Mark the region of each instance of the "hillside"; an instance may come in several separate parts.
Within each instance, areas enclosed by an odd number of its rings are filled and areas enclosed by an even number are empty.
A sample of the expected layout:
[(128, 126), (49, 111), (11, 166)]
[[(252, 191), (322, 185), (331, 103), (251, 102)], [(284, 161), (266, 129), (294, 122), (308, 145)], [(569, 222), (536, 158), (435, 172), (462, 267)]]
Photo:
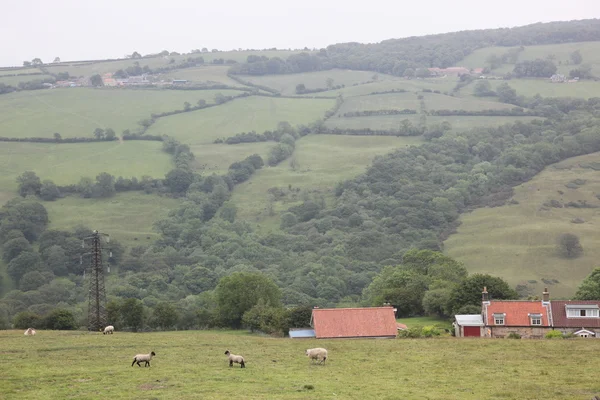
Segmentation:
[[(594, 70), (600, 41), (600, 20), (587, 20), (389, 40), (375, 44), (341, 43), (316, 51), (263, 51), (199, 52), (118, 60), (67, 62), (0, 70), (0, 78), (17, 86), (0, 85), (0, 202), (0, 244), (5, 245), (1, 287), (18, 289), (0, 301), (0, 319), (27, 310), (44, 313), (56, 305), (68, 286), (74, 293), (64, 305), (76, 311), (84, 307), (80, 240), (94, 228), (110, 234), (118, 245), (107, 293), (112, 300), (137, 299), (150, 311), (164, 302), (181, 309), (191, 304), (206, 311), (217, 327), (213, 294), (219, 280), (236, 272), (261, 272), (282, 289), (281, 302), (287, 306), (380, 305), (384, 298), (364, 295), (384, 267), (400, 265), (409, 249), (443, 250), (464, 263), (470, 272), (488, 272), (538, 293), (543, 279), (553, 282), (552, 293), (570, 297), (592, 268), (594, 235), (591, 231), (595, 208), (538, 209), (561, 190), (564, 202), (586, 199), (596, 205), (593, 170), (575, 168), (577, 157), (600, 151), (600, 82), (589, 76), (572, 83), (550, 83), (545, 70), (504, 79), (495, 73), (515, 67), (506, 63), (487, 75), (426, 69), (456, 65), (480, 69), (493, 52), (523, 44), (518, 62), (554, 53), (557, 65), (577, 49)], [(585, 252), (565, 273), (564, 262), (550, 253), (557, 233), (568, 228), (579, 233)], [(398, 295), (391, 300), (410, 303), (406, 315), (423, 315), (422, 298), (407, 300)], [(403, 285), (435, 290), (432, 282), (411, 275)], [(557, 189), (576, 177), (587, 180), (579, 189)], [(569, 223), (574, 216), (586, 220), (582, 225)], [(532, 186), (541, 189), (532, 197), (525, 188)], [(25, 252), (27, 263), (12, 262)], [(506, 205), (515, 186), (514, 204)]]
[[(539, 293), (547, 285), (553, 297), (571, 296), (581, 282), (597, 265), (600, 239), (597, 227), (600, 216), (600, 180), (597, 170), (600, 163), (600, 152), (568, 159), (550, 166), (526, 183), (517, 186), (509, 204), (499, 207), (478, 209), (463, 216), (457, 233), (445, 240), (445, 252), (452, 257), (463, 262), (473, 272), (488, 273), (501, 276), (513, 285), (524, 285), (528, 289), (522, 289), (533, 294)], [(580, 238), (584, 251), (582, 256), (571, 259), (561, 256), (557, 248), (558, 237), (564, 233), (572, 233)]]

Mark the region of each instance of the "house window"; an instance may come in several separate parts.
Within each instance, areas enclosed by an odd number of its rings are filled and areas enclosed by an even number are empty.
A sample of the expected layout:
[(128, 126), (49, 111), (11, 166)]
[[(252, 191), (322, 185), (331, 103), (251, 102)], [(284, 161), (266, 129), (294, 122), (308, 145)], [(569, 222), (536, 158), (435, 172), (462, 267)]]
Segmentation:
[(535, 325), (540, 326), (542, 325), (542, 318), (541, 314), (531, 314), (530, 317), (531, 325)]
[(494, 314), (494, 319), (495, 325), (504, 325), (505, 323), (505, 314)]
[(600, 316), (599, 312), (600, 310), (597, 308), (567, 308), (567, 317), (570, 318), (597, 318)]

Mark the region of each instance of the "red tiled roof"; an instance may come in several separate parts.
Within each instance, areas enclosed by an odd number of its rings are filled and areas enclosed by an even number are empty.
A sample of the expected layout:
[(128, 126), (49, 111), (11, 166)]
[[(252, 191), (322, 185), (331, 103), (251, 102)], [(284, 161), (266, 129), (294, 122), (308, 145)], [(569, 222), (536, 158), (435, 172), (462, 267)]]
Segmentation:
[(551, 303), (553, 323), (556, 328), (568, 327), (589, 328), (600, 328), (600, 318), (567, 318), (566, 311), (566, 305), (596, 305), (600, 307), (600, 301), (578, 301), (552, 300)]
[(495, 326), (494, 315), (495, 313), (502, 314), (502, 313), (506, 314), (505, 317), (504, 326), (531, 326), (530, 318), (529, 314), (542, 314), (542, 326), (550, 326), (548, 319), (548, 312), (546, 307), (542, 305), (542, 301), (491, 301), (487, 308), (485, 324), (489, 326)]
[(371, 337), (395, 337), (397, 333), (397, 326), (393, 307), (375, 307), (371, 308), (351, 308), (329, 309), (314, 309), (312, 315), (312, 320), (317, 338)]

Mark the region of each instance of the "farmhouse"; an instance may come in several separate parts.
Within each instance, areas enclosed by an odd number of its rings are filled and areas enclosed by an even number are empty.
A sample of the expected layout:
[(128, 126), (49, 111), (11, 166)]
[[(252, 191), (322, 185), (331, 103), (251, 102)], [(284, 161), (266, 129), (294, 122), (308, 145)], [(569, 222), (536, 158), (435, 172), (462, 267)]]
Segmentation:
[(313, 309), (311, 319), (311, 325), (314, 329), (316, 338), (320, 339), (325, 338), (396, 338), (398, 327), (395, 318), (394, 308), (390, 306), (383, 307), (361, 308)]
[(551, 301), (553, 326), (555, 330), (560, 330), (563, 334), (567, 334), (571, 333), (580, 337), (595, 338), (600, 337), (600, 301), (587, 301), (558, 300)]

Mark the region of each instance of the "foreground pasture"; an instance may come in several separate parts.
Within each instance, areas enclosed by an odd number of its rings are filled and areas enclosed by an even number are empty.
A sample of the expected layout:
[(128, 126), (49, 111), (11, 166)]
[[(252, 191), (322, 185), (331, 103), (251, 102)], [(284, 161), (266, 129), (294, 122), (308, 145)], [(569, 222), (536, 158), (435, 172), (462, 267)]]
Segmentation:
[[(0, 387), (0, 399), (108, 398), (213, 399), (245, 398), (249, 399), (488, 399), (587, 399), (600, 392), (600, 384), (593, 368), (585, 368), (589, 363), (589, 355), (600, 349), (600, 340), (487, 340), (450, 338), (427, 340), (299, 340), (259, 337), (240, 332), (198, 331), (154, 333), (117, 333), (106, 336), (99, 333), (41, 331), (34, 337), (26, 337), (19, 331), (0, 331), (0, 371), (3, 381)], [(304, 349), (323, 346), (330, 351), (326, 366), (312, 365), (304, 355)], [(133, 354), (156, 351), (150, 368), (130, 367)], [(246, 369), (228, 367), (225, 349), (245, 356)]]

